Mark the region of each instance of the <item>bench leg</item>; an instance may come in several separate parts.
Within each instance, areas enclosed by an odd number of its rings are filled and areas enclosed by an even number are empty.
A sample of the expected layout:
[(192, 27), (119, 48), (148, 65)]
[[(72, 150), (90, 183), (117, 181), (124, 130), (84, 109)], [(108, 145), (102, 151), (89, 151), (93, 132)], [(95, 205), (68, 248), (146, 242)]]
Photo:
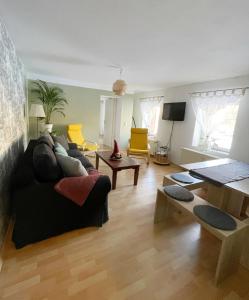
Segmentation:
[(167, 218), (168, 214), (169, 207), (169, 203), (167, 199), (167, 196), (162, 193), (163, 192), (157, 191), (156, 203), (155, 205), (154, 220), (154, 224), (156, 224), (160, 222), (165, 220)]
[(223, 240), (222, 241), (221, 249), (219, 255), (215, 276), (215, 282), (216, 286), (218, 284), (224, 279), (233, 273), (235, 272), (238, 267), (240, 262), (241, 253), (243, 248), (244, 239), (246, 230), (241, 230), (228, 237)]

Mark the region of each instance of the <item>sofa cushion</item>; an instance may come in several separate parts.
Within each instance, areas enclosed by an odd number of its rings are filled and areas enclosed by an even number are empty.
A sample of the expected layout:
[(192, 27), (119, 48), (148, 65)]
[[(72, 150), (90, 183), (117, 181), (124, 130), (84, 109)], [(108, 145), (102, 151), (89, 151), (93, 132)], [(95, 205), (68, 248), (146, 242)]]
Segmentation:
[(67, 140), (65, 136), (63, 135), (59, 136), (52, 136), (54, 143), (57, 142), (61, 144), (66, 150), (69, 150), (69, 145)]
[(54, 142), (52, 137), (49, 133), (45, 133), (41, 135), (47, 137), (53, 146), (54, 146)]
[(55, 143), (55, 147), (54, 149), (56, 154), (60, 154), (66, 156), (68, 156), (68, 154), (66, 150), (60, 143), (56, 142)]
[(79, 159), (84, 167), (87, 169), (89, 168), (93, 168), (93, 166), (89, 160), (82, 154), (82, 152), (76, 149), (69, 149), (67, 152), (69, 156)]
[(40, 136), (37, 140), (37, 144), (44, 144), (48, 145), (52, 150), (54, 145), (53, 141), (51, 141), (51, 140), (47, 135), (44, 135)]
[(64, 176), (68, 177), (83, 176), (88, 176), (88, 174), (86, 170), (79, 160), (76, 158), (71, 157), (69, 156), (65, 156), (58, 153), (56, 153), (56, 157), (63, 171), (64, 175)]
[(48, 181), (53, 181), (58, 180), (61, 176), (61, 169), (58, 163), (57, 162), (55, 155), (52, 149), (46, 144), (39, 144), (35, 146), (33, 153), (33, 164), (35, 173), (38, 179), (38, 180), (47, 182)]

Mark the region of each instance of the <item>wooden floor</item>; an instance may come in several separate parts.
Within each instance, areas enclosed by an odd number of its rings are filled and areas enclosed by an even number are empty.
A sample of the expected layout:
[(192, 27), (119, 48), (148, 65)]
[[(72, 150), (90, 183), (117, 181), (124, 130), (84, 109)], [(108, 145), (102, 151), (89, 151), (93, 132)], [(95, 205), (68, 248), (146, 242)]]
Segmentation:
[[(136, 300), (171, 299), (199, 299), (203, 300), (222, 299), (230, 300), (249, 299), (249, 272), (241, 267), (236, 275), (229, 278), (218, 287), (214, 287), (213, 280), (220, 242), (203, 230), (192, 220), (182, 215), (177, 214), (172, 217), (167, 224), (163, 223), (153, 226), (153, 218), (156, 190), (157, 186), (161, 184), (163, 175), (178, 170), (173, 166), (159, 166), (151, 164), (148, 168), (144, 162), (141, 167), (138, 186), (133, 187), (133, 170), (128, 170), (118, 173), (117, 189), (111, 192), (109, 197), (110, 221), (100, 229), (93, 228), (77, 230), (63, 235), (16, 250), (9, 237), (6, 248), (4, 265), (0, 277), (0, 299), (111, 299), (115, 300), (124, 299)], [(110, 175), (109, 169), (100, 161), (100, 170)]]

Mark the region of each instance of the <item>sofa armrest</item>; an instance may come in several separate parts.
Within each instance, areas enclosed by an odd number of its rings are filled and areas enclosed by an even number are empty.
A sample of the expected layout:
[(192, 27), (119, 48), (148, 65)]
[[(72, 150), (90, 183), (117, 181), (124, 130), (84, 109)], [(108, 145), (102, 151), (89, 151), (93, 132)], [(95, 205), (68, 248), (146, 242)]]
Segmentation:
[(76, 143), (70, 143), (69, 141), (68, 146), (69, 144), (69, 149), (72, 150), (78, 149), (78, 147)]

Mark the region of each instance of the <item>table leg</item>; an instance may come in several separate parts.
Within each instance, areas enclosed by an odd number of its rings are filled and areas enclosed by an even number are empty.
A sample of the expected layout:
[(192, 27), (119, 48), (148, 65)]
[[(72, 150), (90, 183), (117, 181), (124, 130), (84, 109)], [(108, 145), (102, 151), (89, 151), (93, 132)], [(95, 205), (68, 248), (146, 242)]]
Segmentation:
[(98, 171), (99, 165), (99, 157), (96, 153), (96, 168)]
[(134, 185), (137, 185), (139, 173), (139, 166), (135, 168), (134, 171)]
[(117, 174), (117, 171), (115, 170), (113, 170), (112, 179), (112, 188), (113, 190), (116, 189)]

